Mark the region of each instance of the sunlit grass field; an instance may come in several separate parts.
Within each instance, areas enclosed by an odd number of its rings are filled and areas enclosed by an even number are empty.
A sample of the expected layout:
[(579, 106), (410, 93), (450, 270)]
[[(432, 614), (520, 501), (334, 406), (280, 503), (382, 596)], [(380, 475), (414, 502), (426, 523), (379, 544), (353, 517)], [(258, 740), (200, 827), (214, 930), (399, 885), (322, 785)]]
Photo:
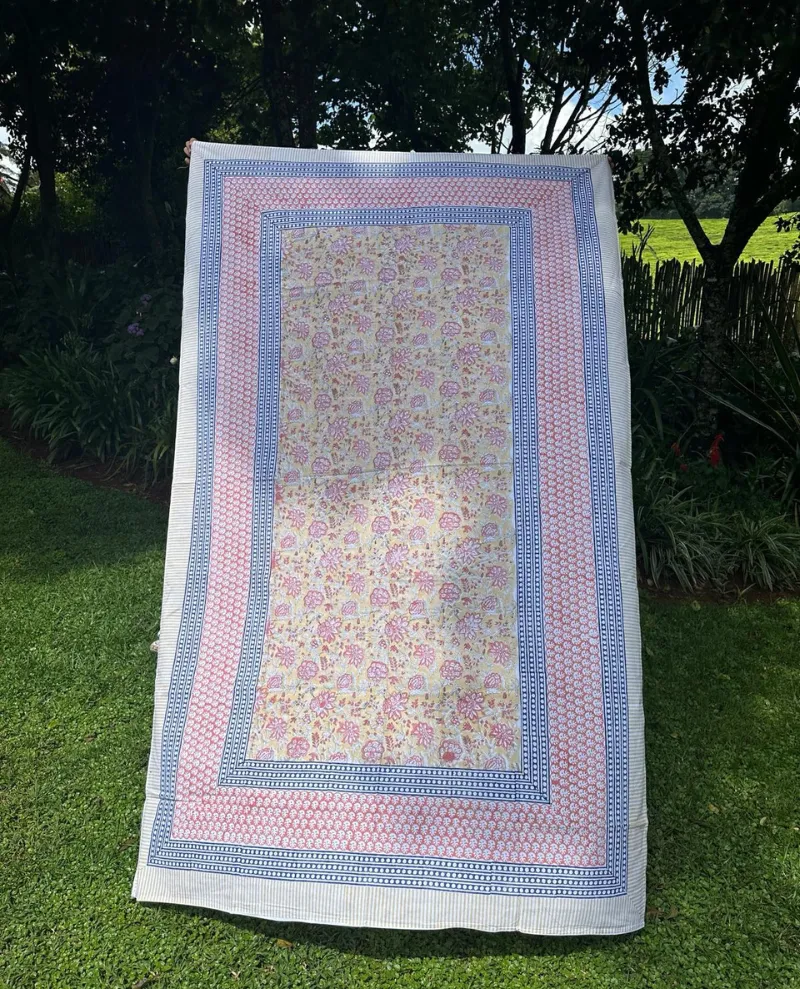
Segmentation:
[[(700, 256), (682, 220), (678, 219), (643, 219), (642, 224), (645, 229), (652, 225), (654, 231), (647, 244), (644, 257), (651, 262), (673, 258), (683, 261), (700, 261)], [(776, 261), (795, 241), (797, 232), (778, 232), (775, 227), (776, 217), (769, 217), (754, 234), (742, 256), (742, 260)], [(727, 223), (726, 219), (707, 219), (700, 221), (713, 242), (721, 241)], [(638, 240), (634, 236), (620, 234), (620, 241), (623, 252), (629, 253)]]

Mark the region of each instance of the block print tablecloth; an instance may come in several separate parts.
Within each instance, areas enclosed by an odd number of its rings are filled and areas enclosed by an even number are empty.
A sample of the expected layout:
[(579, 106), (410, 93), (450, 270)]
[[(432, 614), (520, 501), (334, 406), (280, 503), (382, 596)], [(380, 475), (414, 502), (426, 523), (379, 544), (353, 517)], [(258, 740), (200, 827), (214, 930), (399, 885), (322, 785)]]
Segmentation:
[(308, 152), (195, 143), (190, 171), (179, 425), (168, 544), (153, 739), (135, 896), (278, 919), (415, 928), (456, 926), (560, 934), (625, 932), (642, 926), (644, 908), (645, 824), (638, 628), (629, 467), (628, 375), (615, 218), (609, 168), (604, 158)]

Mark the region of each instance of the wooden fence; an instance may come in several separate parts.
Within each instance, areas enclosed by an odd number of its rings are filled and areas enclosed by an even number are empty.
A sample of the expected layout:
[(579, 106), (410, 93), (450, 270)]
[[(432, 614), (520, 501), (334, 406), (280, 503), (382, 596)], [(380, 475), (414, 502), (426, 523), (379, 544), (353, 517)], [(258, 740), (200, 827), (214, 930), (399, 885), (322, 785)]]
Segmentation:
[[(656, 262), (654, 266), (629, 255), (622, 255), (622, 266), (628, 333), (647, 339), (659, 339), (665, 336), (677, 338), (696, 329), (702, 318), (702, 299), (705, 274), (703, 265), (674, 259)], [(796, 265), (751, 261), (739, 263), (735, 270), (729, 297), (729, 337), (744, 347), (761, 346), (768, 342), (767, 323), (770, 319), (788, 336), (792, 325), (800, 325), (800, 267)]]

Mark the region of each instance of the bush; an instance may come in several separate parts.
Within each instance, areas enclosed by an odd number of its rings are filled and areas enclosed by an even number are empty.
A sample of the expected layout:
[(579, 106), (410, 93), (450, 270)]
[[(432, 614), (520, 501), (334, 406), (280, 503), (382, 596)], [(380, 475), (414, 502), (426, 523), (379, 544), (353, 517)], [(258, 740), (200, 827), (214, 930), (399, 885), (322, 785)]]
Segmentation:
[(15, 425), (28, 429), (48, 444), (51, 459), (60, 459), (83, 452), (102, 462), (116, 461), (128, 472), (144, 470), (152, 480), (165, 474), (171, 466), (178, 373), (170, 365), (142, 370), (114, 361), (109, 350), (103, 350), (75, 334), (69, 334), (60, 346), (34, 351), (22, 357), (21, 362), (4, 372), (4, 391)]

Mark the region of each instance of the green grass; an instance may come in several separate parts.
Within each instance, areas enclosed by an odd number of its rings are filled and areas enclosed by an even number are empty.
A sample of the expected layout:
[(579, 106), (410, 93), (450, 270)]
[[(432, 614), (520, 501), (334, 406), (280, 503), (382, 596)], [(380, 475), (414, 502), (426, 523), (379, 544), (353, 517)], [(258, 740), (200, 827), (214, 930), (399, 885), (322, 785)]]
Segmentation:
[[(700, 256), (682, 220), (678, 219), (643, 219), (642, 223), (645, 229), (652, 224), (654, 231), (644, 255), (646, 260), (654, 261), (675, 258), (679, 260), (700, 260)], [(781, 233), (775, 230), (775, 217), (770, 217), (759, 228), (753, 236), (741, 256), (742, 260), (754, 260), (776, 261), (796, 240), (798, 232)], [(727, 222), (725, 219), (707, 219), (700, 221), (713, 242), (718, 242), (722, 239)], [(638, 240), (632, 236), (620, 234), (620, 242), (622, 250), (629, 253)]]
[(800, 836), (798, 816), (800, 603), (699, 605), (643, 601), (650, 820), (649, 918), (643, 932), (620, 938), (549, 939), (455, 931), (425, 933), (344, 929), (269, 923), (179, 908), (146, 906), (130, 901), (149, 741), (155, 660), (148, 647), (157, 627), (166, 519), (163, 510), (125, 494), (88, 487), (0, 446), (0, 497), (4, 509), (0, 545), (0, 985), (16, 989), (253, 987), (475, 989), (481, 987), (569, 989), (776, 989), (800, 986)]

